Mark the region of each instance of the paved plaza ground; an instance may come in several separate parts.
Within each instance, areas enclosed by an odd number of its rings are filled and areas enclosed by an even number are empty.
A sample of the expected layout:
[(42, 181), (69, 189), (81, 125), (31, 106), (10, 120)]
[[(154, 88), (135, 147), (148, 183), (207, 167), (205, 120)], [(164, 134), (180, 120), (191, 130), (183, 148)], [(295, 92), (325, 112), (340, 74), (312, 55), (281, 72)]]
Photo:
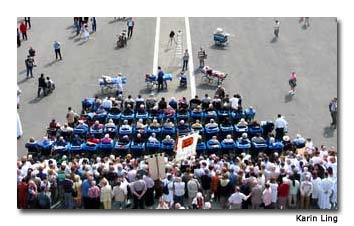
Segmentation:
[[(299, 18), (280, 18), (280, 32), (278, 41), (273, 39), (274, 18), (188, 18), (189, 29), (186, 29), (186, 18), (160, 18), (160, 33), (156, 34), (156, 18), (136, 18), (133, 36), (126, 48), (116, 49), (115, 45), (118, 33), (126, 28), (126, 22), (116, 21), (112, 18), (97, 18), (97, 32), (91, 34), (90, 39), (86, 42), (77, 37), (73, 27), (73, 18), (32, 18), (32, 27), (28, 34), (28, 41), (24, 41), (17, 51), (18, 56), (17, 67), (17, 82), (22, 91), (19, 112), (24, 132), (23, 137), (17, 141), (18, 156), (25, 154), (24, 143), (32, 136), (39, 140), (44, 136), (49, 122), (54, 118), (64, 123), (68, 105), (78, 112), (81, 108), (81, 101), (86, 97), (92, 97), (101, 92), (97, 82), (101, 74), (116, 74), (120, 72), (127, 75), (128, 81), (124, 88), (124, 96), (131, 94), (134, 98), (141, 93), (145, 98), (152, 92), (147, 90), (144, 81), (144, 74), (152, 72), (154, 67), (155, 39), (159, 36), (158, 51), (158, 63), (166, 73), (172, 73), (174, 77), (167, 90), (155, 95), (180, 98), (184, 96), (190, 98), (193, 91), (201, 97), (206, 93), (213, 95), (216, 89), (201, 82), (199, 73), (191, 70), (195, 80), (195, 87), (191, 87), (190, 76), (188, 89), (183, 90), (179, 89), (176, 77), (181, 68), (181, 52), (190, 45), (193, 56), (194, 69), (198, 67), (197, 53), (200, 47), (204, 48), (208, 54), (207, 65), (230, 74), (224, 84), (228, 94), (238, 93), (242, 95), (244, 107), (252, 106), (257, 110), (256, 120), (275, 120), (278, 113), (282, 113), (289, 124), (289, 135), (292, 137), (299, 133), (306, 137), (311, 137), (316, 145), (324, 144), (337, 147), (337, 130), (333, 130), (330, 126), (331, 121), (328, 106), (330, 100), (337, 95), (338, 76), (337, 71), (337, 22), (335, 18), (310, 18), (310, 26), (306, 30), (299, 22)], [(37, 98), (38, 77), (42, 73), (51, 77), (56, 83), (56, 91), (45, 98)], [(232, 36), (229, 46), (217, 49), (213, 44), (212, 34), (217, 27), (221, 27)], [(34, 70), (35, 79), (26, 79), (25, 61), (30, 45), (36, 50), (36, 62), (38, 66)], [(290, 99), (287, 94), (289, 89), (288, 80), (291, 71), (297, 71), (298, 83), (296, 95)], [(54, 40), (61, 41), (63, 61), (56, 61), (52, 45)], [(168, 35), (171, 30), (180, 31), (178, 43), (168, 47)]]

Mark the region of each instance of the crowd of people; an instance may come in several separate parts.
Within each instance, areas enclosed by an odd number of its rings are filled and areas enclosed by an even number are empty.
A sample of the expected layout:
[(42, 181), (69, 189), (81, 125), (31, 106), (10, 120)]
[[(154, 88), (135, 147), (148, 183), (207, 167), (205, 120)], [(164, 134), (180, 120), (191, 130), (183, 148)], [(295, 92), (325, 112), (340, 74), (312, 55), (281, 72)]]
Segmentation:
[[(287, 123), (283, 116), (279, 115), (274, 123), (261, 124), (255, 120), (255, 110), (251, 107), (244, 110), (241, 97), (238, 93), (230, 97), (223, 87), (219, 87), (212, 99), (206, 94), (202, 99), (197, 96), (189, 101), (184, 97), (179, 100), (172, 98), (166, 101), (163, 97), (159, 100), (152, 95), (145, 100), (142, 96), (123, 98), (122, 94), (116, 98), (107, 96), (104, 100), (97, 97), (83, 99), (81, 115), (69, 108), (66, 117), (67, 121), (62, 125), (55, 120), (50, 123), (47, 137), (42, 141), (37, 141), (32, 137), (26, 145), (30, 153), (17, 161), (18, 204), (19, 208), (50, 208), (55, 200), (62, 204), (59, 208), (112, 209), (139, 208), (174, 209), (258, 209), (316, 208), (327, 209), (336, 208), (337, 200), (337, 155), (335, 147), (315, 146), (310, 138), (305, 139), (299, 134), (293, 139), (286, 135)], [(176, 135), (187, 134), (198, 129), (200, 137), (198, 143), (206, 143), (207, 147), (179, 163), (174, 158), (174, 152), (162, 149), (162, 143), (169, 142), (174, 147)], [(164, 152), (166, 177), (153, 180), (148, 169), (149, 154)], [(145, 149), (139, 153), (132, 151), (132, 142), (148, 144), (150, 142), (161, 144), (154, 150)], [(222, 149), (220, 143), (242, 144), (249, 143), (248, 147), (233, 146)], [(100, 144), (112, 144), (111, 148), (100, 151)], [(174, 128), (176, 133), (164, 133), (163, 128)], [(251, 133), (250, 127), (263, 128), (255, 133)], [(96, 146), (93, 152), (82, 146)], [(72, 150), (70, 145), (79, 146), (79, 151)], [(266, 144), (261, 148), (257, 150), (257, 144)], [(277, 142), (278, 148), (270, 149)], [(220, 130), (231, 126), (232, 130)], [(250, 130), (237, 130), (237, 128), (247, 128)]]

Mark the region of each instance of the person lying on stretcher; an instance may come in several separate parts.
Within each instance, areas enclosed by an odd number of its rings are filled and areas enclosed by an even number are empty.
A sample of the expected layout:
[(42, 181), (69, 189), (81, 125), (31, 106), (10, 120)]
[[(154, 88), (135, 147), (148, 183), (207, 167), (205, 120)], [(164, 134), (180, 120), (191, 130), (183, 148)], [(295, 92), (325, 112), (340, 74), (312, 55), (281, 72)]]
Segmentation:
[(149, 73), (146, 73), (145, 76), (145, 81), (156, 81), (157, 80), (157, 76), (154, 75)]
[(211, 68), (207, 66), (206, 65), (205, 70), (206, 74), (210, 77), (215, 77), (219, 79), (224, 79), (226, 76), (226, 74), (218, 71), (216, 71)]

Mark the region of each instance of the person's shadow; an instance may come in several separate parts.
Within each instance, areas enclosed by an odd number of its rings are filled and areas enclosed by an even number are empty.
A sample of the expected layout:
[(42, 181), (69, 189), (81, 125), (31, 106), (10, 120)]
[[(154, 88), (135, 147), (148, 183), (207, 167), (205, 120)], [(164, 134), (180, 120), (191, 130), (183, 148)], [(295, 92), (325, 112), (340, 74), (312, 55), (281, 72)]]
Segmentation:
[(285, 103), (287, 103), (291, 101), (292, 101), (293, 97), (293, 95), (287, 94), (286, 94), (284, 98)]
[(336, 128), (337, 127), (330, 126), (328, 126), (324, 128), (323, 132), (323, 136), (326, 138), (330, 138), (334, 136), (334, 132)]
[(270, 43), (274, 43), (277, 42), (277, 38), (275, 37), (273, 37), (270, 41)]

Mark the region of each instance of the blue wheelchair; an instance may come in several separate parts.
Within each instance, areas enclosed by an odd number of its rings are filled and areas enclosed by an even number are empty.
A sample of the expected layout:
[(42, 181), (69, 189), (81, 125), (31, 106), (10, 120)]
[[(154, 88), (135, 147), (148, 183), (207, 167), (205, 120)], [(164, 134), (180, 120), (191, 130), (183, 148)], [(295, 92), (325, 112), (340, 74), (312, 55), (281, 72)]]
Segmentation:
[(196, 150), (197, 157), (201, 156), (205, 156), (204, 155), (206, 151), (206, 146), (205, 142), (199, 142), (201, 143), (197, 143)]
[(173, 156), (174, 152), (174, 148), (175, 144), (174, 142), (170, 144), (166, 144), (163, 142), (161, 142), (161, 147), (160, 147), (161, 149), (168, 157)]
[(91, 144), (85, 143), (83, 144), (82, 145), (82, 150), (86, 152), (89, 156), (93, 156), (91, 155), (96, 154), (98, 153), (98, 144)]
[(125, 157), (127, 154), (130, 148), (131, 142), (126, 143), (120, 142), (122, 141), (117, 141), (114, 146), (113, 153), (117, 156)]
[(98, 148), (102, 155), (105, 156), (110, 155), (114, 147), (114, 142), (113, 140), (109, 143), (101, 143), (101, 141), (98, 145)]
[(206, 140), (207, 139), (209, 139), (213, 136), (218, 136), (220, 130), (219, 127), (215, 127), (211, 128), (205, 127)]
[(191, 118), (194, 120), (198, 120), (202, 121), (205, 117), (205, 113), (203, 112), (193, 112), (192, 110), (191, 114)]
[(115, 124), (118, 124), (119, 123), (120, 115), (122, 114), (114, 114), (108, 113), (107, 116), (108, 121), (110, 119), (112, 119)]
[(222, 28), (217, 28), (215, 32), (214, 31), (213, 39), (216, 46), (224, 46), (228, 45), (229, 41), (229, 38), (230, 34), (224, 32)]
[(222, 141), (221, 144), (221, 148), (222, 154), (228, 154), (233, 153), (235, 148), (236, 148), (236, 143), (234, 142), (231, 143)]
[(236, 144), (236, 148), (239, 153), (249, 153), (249, 151), (251, 148), (251, 144), (250, 142), (246, 143), (241, 143), (237, 141), (234, 143)]
[(132, 140), (130, 147), (130, 151), (133, 157), (140, 157), (144, 155), (145, 147), (145, 143), (137, 143), (133, 141)]
[(212, 140), (208, 140), (206, 146), (207, 151), (207, 155), (209, 155), (214, 154), (219, 155), (220, 149), (221, 151), (221, 146), (219, 142), (218, 143), (214, 143)]
[(160, 151), (160, 141), (155, 143), (156, 142), (151, 142), (147, 141), (146, 144), (146, 148), (147, 154), (154, 154)]

